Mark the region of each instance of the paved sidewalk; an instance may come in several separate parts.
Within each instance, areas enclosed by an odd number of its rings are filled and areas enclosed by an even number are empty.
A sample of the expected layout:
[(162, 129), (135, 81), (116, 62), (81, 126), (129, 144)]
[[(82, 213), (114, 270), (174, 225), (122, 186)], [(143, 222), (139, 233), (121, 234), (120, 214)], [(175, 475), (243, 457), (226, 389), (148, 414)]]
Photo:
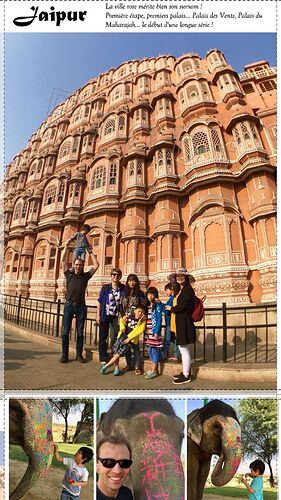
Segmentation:
[[(179, 386), (173, 385), (171, 376), (162, 375), (152, 380), (146, 380), (143, 375), (136, 377), (133, 371), (117, 377), (110, 373), (102, 376), (99, 372), (99, 364), (93, 360), (82, 365), (74, 360), (75, 356), (73, 352), (69, 355), (73, 360), (66, 364), (59, 363), (60, 353), (60, 344), (51, 342), (44, 338), (39, 338), (33, 333), (24, 332), (20, 333), (7, 324), (5, 336), (5, 391), (11, 391), (24, 390), (28, 391), (33, 390), (84, 390), (95, 391), (154, 390), (183, 391), (191, 394), (195, 391), (218, 390), (255, 390), (258, 386), (259, 390), (269, 389), (274, 390), (276, 384), (262, 383), (239, 383), (231, 381), (225, 382), (197, 379), (190, 383)], [(178, 365), (180, 371), (182, 365)]]

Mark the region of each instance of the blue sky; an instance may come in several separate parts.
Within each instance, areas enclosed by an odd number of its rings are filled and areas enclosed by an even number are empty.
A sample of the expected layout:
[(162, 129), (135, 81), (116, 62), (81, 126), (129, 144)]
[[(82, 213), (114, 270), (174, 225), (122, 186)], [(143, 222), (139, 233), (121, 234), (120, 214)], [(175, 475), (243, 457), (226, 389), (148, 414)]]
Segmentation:
[(109, 69), (131, 59), (140, 59), (146, 57), (156, 57), (162, 54), (171, 54), (177, 57), (188, 52), (197, 52), (202, 58), (210, 48), (218, 48), (224, 52), (227, 60), (238, 72), (242, 72), (245, 64), (265, 59), (274, 67), (276, 64), (276, 35), (268, 33), (184, 33), (146, 33), (142, 34), (134, 33), (92, 33), (61, 33), (57, 34), (31, 33), (18, 34), (9, 32), (5, 37), (5, 164), (9, 163), (21, 148), (25, 147), (30, 137), (56, 105), (65, 99), (68, 94), (83, 86), (88, 80)]

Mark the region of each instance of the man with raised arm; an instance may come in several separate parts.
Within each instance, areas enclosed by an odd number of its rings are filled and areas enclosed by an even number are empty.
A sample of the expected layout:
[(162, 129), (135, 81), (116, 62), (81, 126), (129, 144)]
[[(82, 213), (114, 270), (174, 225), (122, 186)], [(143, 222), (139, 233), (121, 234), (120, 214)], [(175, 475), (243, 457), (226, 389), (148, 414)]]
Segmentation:
[(89, 261), (93, 261), (93, 266), (86, 272), (84, 272), (84, 261), (80, 258), (75, 259), (71, 269), (68, 268), (67, 256), (68, 246), (67, 244), (62, 253), (61, 263), (67, 283), (66, 296), (66, 301), (64, 307), (63, 323), (62, 346), (62, 355), (59, 362), (67, 363), (69, 359), (68, 357), (69, 351), (69, 336), (72, 320), (75, 315), (76, 319), (76, 329), (77, 333), (76, 340), (76, 360), (85, 364), (85, 360), (83, 356), (84, 328), (87, 312), (85, 300), (85, 294), (89, 279), (93, 276), (99, 266), (99, 263), (95, 255), (91, 254), (89, 256)]

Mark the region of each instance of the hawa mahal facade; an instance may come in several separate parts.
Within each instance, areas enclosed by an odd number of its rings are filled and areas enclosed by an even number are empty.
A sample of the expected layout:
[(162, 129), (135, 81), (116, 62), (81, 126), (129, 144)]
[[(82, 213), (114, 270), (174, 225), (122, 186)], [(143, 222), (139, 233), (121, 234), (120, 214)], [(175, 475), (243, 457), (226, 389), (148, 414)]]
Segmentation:
[[(276, 296), (276, 69), (264, 61), (246, 65), (244, 73), (239, 74), (228, 64), (221, 50), (211, 49), (204, 58), (192, 52), (177, 58), (167, 54), (156, 58), (129, 61), (94, 78), (56, 107), (6, 169), (4, 217), (5, 241), (5, 293), (53, 300), (64, 297), (65, 282), (60, 266), (60, 258), (64, 242), (86, 222), (92, 227), (88, 237), (101, 265), (89, 284), (87, 302), (95, 303), (100, 285), (107, 281), (112, 267), (121, 267), (124, 278), (131, 272), (136, 273), (143, 284), (152, 283), (162, 290), (169, 274), (181, 266), (187, 267), (196, 280), (195, 287), (198, 295), (207, 295), (206, 304), (244, 304), (274, 301)], [(70, 250), (69, 265), (73, 258)]]

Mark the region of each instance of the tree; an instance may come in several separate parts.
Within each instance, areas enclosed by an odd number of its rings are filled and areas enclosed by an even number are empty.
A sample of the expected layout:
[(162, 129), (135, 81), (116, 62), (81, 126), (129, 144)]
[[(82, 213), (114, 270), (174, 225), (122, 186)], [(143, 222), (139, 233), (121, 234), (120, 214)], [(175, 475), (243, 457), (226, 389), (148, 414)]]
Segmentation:
[(259, 458), (268, 465), (270, 472), (270, 485), (274, 487), (274, 478), (272, 468), (272, 460), (277, 454), (277, 401), (273, 399), (246, 399), (240, 401), (238, 412), (242, 431), (242, 442), (245, 456), (249, 456)]
[(81, 405), (83, 404), (80, 420), (77, 423), (75, 432), (73, 438), (73, 443), (75, 443), (77, 438), (83, 427), (85, 427), (85, 424), (88, 424), (89, 428), (93, 431), (93, 424), (94, 426), (93, 419), (94, 408), (93, 405), (93, 400), (89, 399), (81, 399), (83, 400), (79, 400)]
[(68, 418), (69, 414), (73, 408), (75, 408), (80, 405), (81, 401), (82, 400), (76, 399), (54, 399), (50, 400), (52, 405), (53, 411), (55, 414), (63, 417), (65, 424), (65, 428), (63, 434), (63, 441), (64, 443), (68, 442)]

